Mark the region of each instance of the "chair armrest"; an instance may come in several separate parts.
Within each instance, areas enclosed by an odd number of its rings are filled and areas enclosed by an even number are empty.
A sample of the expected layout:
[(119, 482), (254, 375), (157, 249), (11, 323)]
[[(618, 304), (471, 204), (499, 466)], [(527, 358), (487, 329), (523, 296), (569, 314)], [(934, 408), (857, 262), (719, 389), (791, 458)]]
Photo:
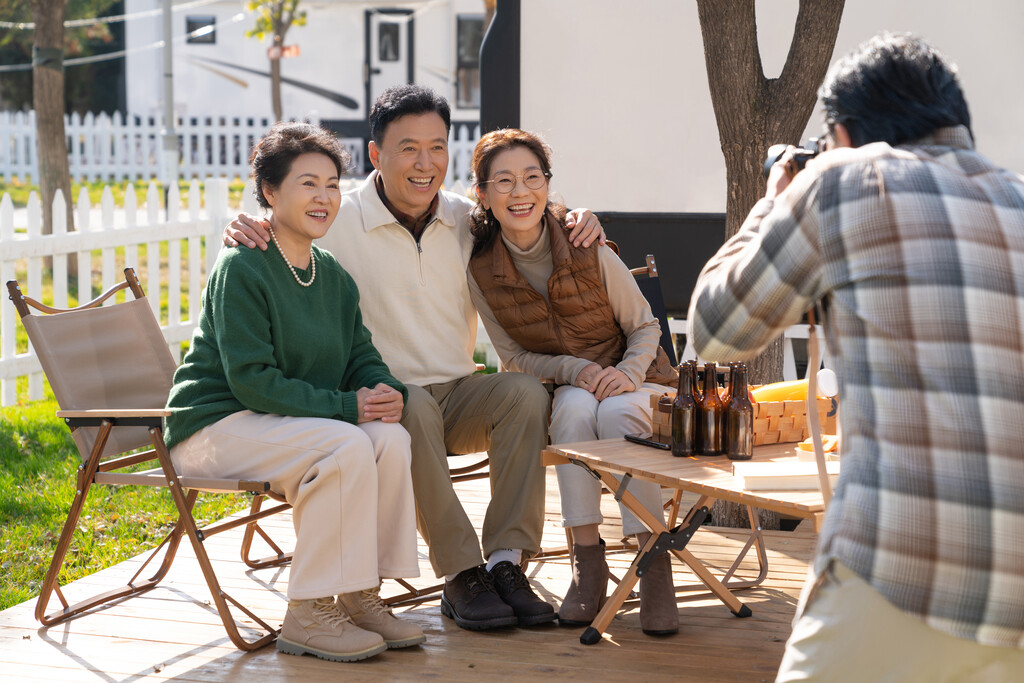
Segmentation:
[(171, 415), (171, 411), (164, 408), (158, 409), (101, 409), (79, 410), (60, 410), (56, 411), (56, 416), (63, 419), (72, 418), (90, 418), (101, 419), (106, 417), (119, 418), (145, 418), (166, 417)]

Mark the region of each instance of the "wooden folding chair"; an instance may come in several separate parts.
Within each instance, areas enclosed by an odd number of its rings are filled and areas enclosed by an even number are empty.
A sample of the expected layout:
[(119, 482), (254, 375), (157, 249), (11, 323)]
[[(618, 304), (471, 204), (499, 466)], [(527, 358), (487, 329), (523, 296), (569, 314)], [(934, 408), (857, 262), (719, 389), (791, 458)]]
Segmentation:
[[(163, 418), (170, 414), (165, 408), (176, 364), (133, 270), (127, 267), (124, 281), (90, 302), (73, 309), (54, 309), (23, 295), (16, 280), (6, 284), (60, 407), (57, 415), (66, 421), (81, 455), (75, 496), (40, 591), (34, 616), (45, 625), (55, 624), (107, 603), (152, 589), (167, 575), (183, 535), (191, 542), (216, 608), (231, 641), (242, 650), (253, 650), (274, 641), (277, 631), (221, 589), (203, 542), (213, 534), (246, 525), (247, 532), (241, 555), (250, 566), (268, 566), (289, 560), (258, 525), (259, 520), (289, 507), (286, 503), (262, 511), (258, 503), (271, 492), (268, 482), (178, 476), (163, 440)], [(125, 586), (95, 595), (71, 606), (65, 598), (58, 580), (87, 496), (94, 485), (167, 487), (178, 511), (178, 522)], [(258, 494), (249, 516), (198, 529), (191, 512), (199, 492), (235, 493), (244, 491)], [(278, 554), (264, 560), (253, 561), (248, 558), (252, 537), (258, 532)], [(101, 304), (123, 289), (131, 289), (135, 300), (107, 306)], [(230, 608), (235, 607), (260, 627), (244, 626), (249, 633), (244, 636)], [(140, 580), (143, 571), (162, 551), (163, 557), (152, 576)], [(59, 598), (62, 608), (46, 613), (52, 594)], [(153, 468), (139, 472), (145, 462)]]
[(631, 274), (636, 278), (637, 284), (645, 298), (651, 307), (653, 313), (659, 320), (661, 327), (660, 345), (665, 352), (671, 365), (677, 366), (678, 362), (669, 324), (659, 277), (658, 268), (653, 254), (647, 254), (645, 266), (630, 269)]

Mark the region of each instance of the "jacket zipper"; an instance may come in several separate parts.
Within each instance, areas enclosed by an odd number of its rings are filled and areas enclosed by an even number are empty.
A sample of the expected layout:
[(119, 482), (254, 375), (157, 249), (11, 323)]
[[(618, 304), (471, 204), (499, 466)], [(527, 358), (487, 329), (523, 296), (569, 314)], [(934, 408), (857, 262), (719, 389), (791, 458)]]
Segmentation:
[(426, 287), (423, 265), (423, 250), (421, 242), (427, 231), (437, 222), (436, 216), (424, 229), (418, 239), (408, 230), (404, 230), (414, 239), (417, 251), (417, 269), (420, 283), (422, 287)]

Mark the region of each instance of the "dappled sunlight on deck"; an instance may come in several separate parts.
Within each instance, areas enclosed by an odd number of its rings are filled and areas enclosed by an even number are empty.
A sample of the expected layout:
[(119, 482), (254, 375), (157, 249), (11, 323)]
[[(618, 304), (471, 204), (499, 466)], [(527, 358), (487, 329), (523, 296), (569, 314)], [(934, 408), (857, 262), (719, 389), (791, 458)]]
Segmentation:
[[(581, 628), (566, 628), (551, 624), (529, 629), (512, 628), (486, 632), (466, 632), (441, 615), (438, 600), (397, 608), (395, 612), (421, 626), (428, 637), (423, 646), (385, 652), (367, 661), (346, 664), (278, 654), (272, 646), (248, 654), (237, 650), (226, 637), (190, 548), (183, 547), (164, 584), (149, 592), (46, 629), (32, 618), (33, 601), (0, 612), (0, 670), (6, 680), (91, 681), (167, 680), (186, 681), (265, 680), (419, 680), (537, 679), (542, 676), (616, 680), (628, 678), (718, 681), (772, 681), (778, 665), (816, 538), (806, 521), (793, 532), (764, 532), (770, 569), (764, 584), (736, 594), (753, 612), (752, 618), (738, 619), (706, 590), (679, 591), (680, 633), (665, 637), (645, 636), (639, 628), (639, 600), (628, 599), (597, 646), (580, 645)], [(239, 558), (240, 529), (212, 537), (205, 543), (225, 588), (261, 617), (278, 626), (286, 609), (287, 567), (249, 571)], [(704, 527), (686, 547), (721, 576), (745, 541), (745, 531)], [(567, 557), (530, 564), (527, 571), (538, 594), (555, 605), (561, 600), (571, 576)], [(138, 567), (134, 559), (67, 585), (65, 594), (71, 602), (79, 594), (125, 581)], [(548, 470), (544, 548), (564, 546), (554, 471)], [(485, 480), (462, 483), (457, 488), (474, 523), (481, 526), (489, 491)], [(607, 521), (601, 534), (609, 540), (619, 538), (619, 510), (610, 496), (603, 496), (602, 507)], [(267, 520), (274, 537), (292, 543), (291, 517), (283, 515)], [(410, 582), (419, 587), (435, 583), (424, 545), (420, 544), (421, 577)], [(631, 562), (628, 552), (608, 556), (613, 573), (622, 574)], [(696, 581), (677, 560), (673, 564), (677, 588)], [(757, 558), (751, 553), (738, 570), (738, 576), (757, 576)], [(384, 597), (402, 592), (395, 583), (385, 582)]]

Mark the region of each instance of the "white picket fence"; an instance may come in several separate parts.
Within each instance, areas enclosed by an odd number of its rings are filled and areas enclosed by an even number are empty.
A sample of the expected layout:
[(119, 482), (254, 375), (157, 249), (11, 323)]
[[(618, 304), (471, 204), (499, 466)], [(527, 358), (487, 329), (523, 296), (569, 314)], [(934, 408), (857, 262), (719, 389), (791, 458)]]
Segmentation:
[[(26, 210), (27, 225), (15, 227), (15, 209), (7, 193), (0, 200), (0, 279), (2, 283), (18, 278), (26, 295), (42, 300), (44, 283), (52, 285), (52, 299), (43, 302), (63, 309), (69, 304), (67, 254), (77, 256), (79, 302), (85, 302), (117, 283), (125, 266), (135, 267), (175, 359), (180, 360), (181, 343), (190, 339), (200, 308), (200, 294), (206, 275), (219, 250), (220, 235), (229, 215), (227, 179), (206, 179), (205, 197), (201, 197), (199, 182), (193, 179), (183, 209), (177, 185), (170, 189), (167, 212), (160, 208), (160, 194), (154, 182), (146, 188), (144, 206), (140, 206), (134, 188), (127, 189), (123, 208), (116, 207), (109, 187), (104, 189), (99, 207), (92, 206), (84, 189), (76, 205), (76, 232), (67, 232), (64, 197), (58, 192), (55, 196), (53, 234), (41, 235), (42, 213), (38, 197), (32, 193)], [(4, 300), (0, 306), (0, 405), (7, 406), (18, 402), (17, 380), (28, 375), (28, 400), (43, 398), (43, 380), (40, 365), (31, 348), (18, 348), (17, 334), (20, 321), (13, 305)], [(53, 270), (44, 273), (44, 257), (52, 257)], [(166, 293), (167, 311), (160, 311), (161, 294)], [(183, 304), (183, 274), (187, 281), (187, 301)], [(145, 259), (140, 261), (140, 245), (145, 249)]]
[[(67, 232), (65, 202), (59, 191), (54, 200), (53, 234), (41, 235), (42, 217), (41, 204), (35, 192), (31, 193), (26, 210), (16, 212), (9, 194), (0, 197), (0, 285), (17, 278), (25, 294), (57, 308), (68, 308), (69, 297), (66, 254), (77, 258), (79, 302), (90, 300), (119, 281), (126, 266), (134, 267), (176, 360), (180, 360), (182, 342), (188, 341), (197, 322), (202, 287), (220, 249), (222, 229), (237, 211), (228, 207), (228, 180), (223, 178), (206, 178), (205, 197), (201, 197), (199, 182), (194, 179), (188, 189), (186, 207), (182, 209), (178, 187), (173, 185), (168, 202), (172, 210), (168, 213), (160, 208), (160, 191), (155, 183), (149, 183), (141, 207), (134, 187), (127, 187), (123, 207), (115, 206), (110, 186), (104, 188), (98, 207), (91, 204), (85, 188), (80, 192), (75, 211), (77, 231)], [(28, 377), (28, 400), (38, 400), (44, 396), (41, 367), (30, 346), (18, 349), (20, 319), (5, 293), (0, 304), (0, 406), (15, 405), (19, 398), (17, 386), (20, 379)], [(250, 181), (243, 192), (242, 211), (259, 214)], [(342, 192), (355, 187), (362, 180), (349, 178), (341, 181)], [(457, 179), (448, 189), (465, 195), (467, 187)], [(53, 270), (44, 272), (44, 257), (52, 257)], [(52, 286), (52, 298), (43, 299), (44, 284)], [(161, 312), (160, 301), (165, 292), (169, 308)], [(187, 278), (187, 300), (183, 303), (183, 277)], [(140, 260), (139, 245), (145, 246), (145, 258)]]
[(472, 179), (472, 158), (475, 147), (481, 136), (481, 130), (479, 125), (453, 122), (449, 142), (449, 164), (444, 184), (446, 188), (451, 189), (458, 183), (468, 186)]
[[(161, 141), (162, 118), (125, 117), (118, 111), (111, 116), (105, 113), (65, 116), (70, 172), (73, 181), (95, 181), (148, 180), (160, 176), (164, 154)], [(246, 178), (249, 173), (247, 161), (253, 143), (270, 128), (270, 119), (209, 118), (180, 117), (176, 129), (179, 140), (179, 176), (187, 179), (224, 176)], [(0, 178), (9, 183), (15, 176), (27, 184), (38, 177), (35, 112), (0, 112)], [(450, 187), (458, 180), (468, 183), (473, 150), (480, 136), (479, 124), (462, 122), (453, 124), (450, 146), (451, 159), (445, 184)], [(353, 159), (353, 167), (358, 175), (363, 167), (366, 150), (361, 138), (339, 138)]]

